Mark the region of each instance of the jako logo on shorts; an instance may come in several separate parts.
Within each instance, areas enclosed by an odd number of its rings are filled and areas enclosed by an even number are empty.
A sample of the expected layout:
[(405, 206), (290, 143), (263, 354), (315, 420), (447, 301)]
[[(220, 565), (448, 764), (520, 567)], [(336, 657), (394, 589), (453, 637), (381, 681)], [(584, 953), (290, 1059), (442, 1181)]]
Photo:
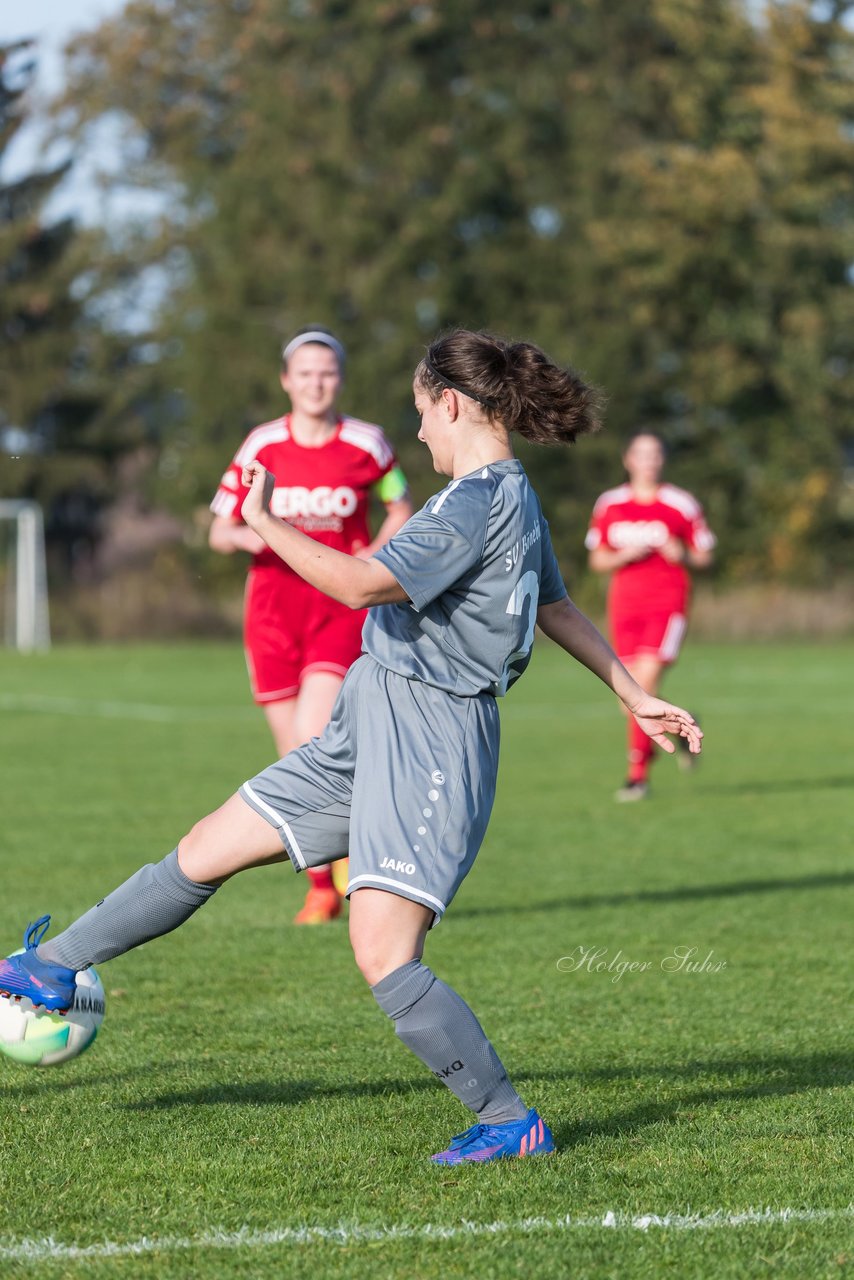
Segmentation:
[(385, 857), (380, 864), (380, 869), (387, 869), (402, 873), (409, 875), (413, 875), (416, 869), (414, 863), (397, 860)]
[(350, 515), (356, 510), (358, 503), (357, 493), (347, 486), (336, 487), (320, 486), (310, 490), (304, 487), (276, 487), (271, 498), (270, 509), (275, 516), (285, 519), (304, 517), (319, 517), (336, 516), (342, 518)]

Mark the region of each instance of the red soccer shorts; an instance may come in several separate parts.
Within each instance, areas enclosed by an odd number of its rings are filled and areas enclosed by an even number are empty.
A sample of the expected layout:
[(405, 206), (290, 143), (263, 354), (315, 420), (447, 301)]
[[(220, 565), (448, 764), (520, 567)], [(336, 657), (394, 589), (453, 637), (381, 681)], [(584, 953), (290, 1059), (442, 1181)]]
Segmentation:
[(247, 582), (244, 633), (245, 654), (254, 699), (258, 705), (296, 697), (304, 677), (313, 672), (328, 672), (343, 677), (361, 652), (361, 635), (366, 612), (351, 609), (325, 596), (307, 584), (276, 574), (270, 576), (252, 573)]
[(681, 610), (655, 608), (644, 611), (629, 611), (612, 610), (609, 616), (613, 647), (622, 663), (630, 663), (633, 659), (644, 656), (652, 656), (665, 665), (673, 664), (678, 656), (687, 625), (686, 614)]

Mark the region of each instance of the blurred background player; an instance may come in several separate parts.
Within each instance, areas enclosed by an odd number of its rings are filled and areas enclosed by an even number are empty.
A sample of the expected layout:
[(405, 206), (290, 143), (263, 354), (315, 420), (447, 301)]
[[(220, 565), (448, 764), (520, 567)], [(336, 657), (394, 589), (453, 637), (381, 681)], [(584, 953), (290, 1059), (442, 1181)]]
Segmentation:
[[(688, 491), (660, 482), (665, 460), (664, 444), (655, 434), (643, 431), (631, 438), (622, 457), (629, 481), (602, 494), (595, 504), (586, 540), (592, 570), (612, 574), (608, 595), (608, 617), (611, 641), (615, 652), (637, 681), (649, 694), (657, 694), (664, 669), (676, 661), (686, 629), (691, 587), (689, 568), (702, 569), (711, 563), (715, 541), (697, 501)], [(631, 802), (646, 797), (654, 744), (632, 717), (628, 718), (628, 776), (615, 798)], [(683, 758), (689, 766), (696, 758), (686, 754)]]
[[(365, 559), (386, 542), (413, 514), (407, 484), (388, 439), (378, 426), (339, 414), (337, 403), (343, 380), (345, 354), (342, 344), (327, 330), (318, 326), (300, 331), (283, 349), (280, 382), (291, 401), (291, 413), (251, 430), (223, 477), (211, 506), (214, 516), (209, 536), (210, 547), (224, 555), (244, 550), (252, 555), (245, 594), (244, 645), (254, 701), (263, 708), (280, 757), (323, 732), (346, 672), (360, 654), (364, 610), (352, 610), (316, 590), (287, 566), (241, 518), (240, 509), (248, 491), (241, 483), (241, 469), (256, 460), (278, 478), (271, 503), (273, 513), (324, 545)], [(334, 882), (331, 866), (312, 869), (305, 903), (295, 923), (316, 925), (340, 915), (342, 896)], [(371, 540), (368, 517), (371, 490), (383, 501), (387, 513), (376, 536)], [(343, 892), (347, 874), (338, 879)]]

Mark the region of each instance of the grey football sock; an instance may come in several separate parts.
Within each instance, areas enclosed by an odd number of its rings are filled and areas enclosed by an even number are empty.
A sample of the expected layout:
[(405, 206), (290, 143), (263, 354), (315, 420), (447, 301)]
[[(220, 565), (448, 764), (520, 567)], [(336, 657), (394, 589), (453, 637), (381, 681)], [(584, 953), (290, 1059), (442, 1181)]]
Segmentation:
[(418, 960), (413, 960), (394, 971), (371, 988), (380, 1007), (393, 1019), (397, 1035), (482, 1123), (498, 1124), (524, 1118), (528, 1110), (510, 1083), (503, 1066), (473, 1013), (461, 998)]
[(146, 865), (61, 933), (39, 945), (37, 955), (41, 959), (76, 970), (106, 961), (154, 938), (170, 932), (183, 923), (212, 896), (217, 887), (192, 881), (179, 869), (177, 848), (159, 863)]

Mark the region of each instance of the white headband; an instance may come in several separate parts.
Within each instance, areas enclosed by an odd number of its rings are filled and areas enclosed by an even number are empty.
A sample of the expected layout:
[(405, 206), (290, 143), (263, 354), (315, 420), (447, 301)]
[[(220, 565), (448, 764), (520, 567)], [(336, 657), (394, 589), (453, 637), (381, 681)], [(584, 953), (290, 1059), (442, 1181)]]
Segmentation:
[(320, 331), (309, 331), (298, 335), (294, 338), (282, 349), (282, 361), (287, 364), (293, 353), (304, 344), (311, 343), (317, 343), (327, 346), (336, 354), (339, 364), (343, 367), (345, 360), (345, 351), (341, 343), (330, 334)]

